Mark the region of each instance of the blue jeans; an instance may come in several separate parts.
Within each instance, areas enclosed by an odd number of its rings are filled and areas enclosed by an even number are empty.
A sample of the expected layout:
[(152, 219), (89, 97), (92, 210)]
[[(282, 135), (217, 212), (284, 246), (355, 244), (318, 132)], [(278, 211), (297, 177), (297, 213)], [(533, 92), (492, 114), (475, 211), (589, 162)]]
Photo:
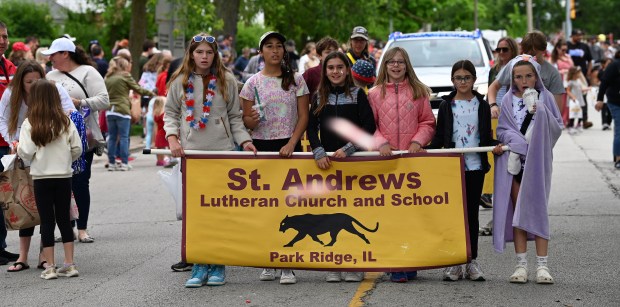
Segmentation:
[[(91, 168), (94, 155), (94, 151), (89, 151), (85, 153), (85, 169), (82, 173), (73, 175), (72, 180), (72, 191), (78, 208), (79, 218), (77, 221), (77, 228), (80, 230), (86, 230), (88, 221), (90, 206), (90, 201), (89, 182), (91, 175)], [(75, 220), (70, 223), (73, 227), (75, 224)]]
[(614, 131), (613, 152), (614, 158), (616, 157), (620, 157), (620, 105), (617, 104), (607, 103), (607, 107), (608, 106), (612, 116), (614, 123)]
[[(4, 221), (3, 211), (4, 210), (0, 209), (0, 223), (2, 223), (2, 225), (0, 225), (0, 250), (2, 250), (6, 249), (7, 245), (6, 244), (7, 230)], [(10, 152), (10, 147), (6, 146), (8, 147), (0, 147), (0, 158), (5, 155), (9, 154)], [(0, 163), (0, 168), (2, 168), (2, 172), (4, 170), (1, 164)]]
[(150, 149), (151, 147), (151, 143), (153, 138), (154, 120), (152, 114), (150, 117), (147, 113), (146, 118), (146, 128), (145, 145), (145, 149)]
[(115, 155), (113, 154), (117, 152), (117, 140), (120, 147), (120, 157), (123, 164), (128, 164), (129, 148), (129, 138), (130, 122), (130, 118), (125, 118), (113, 115), (107, 115), (106, 117), (108, 125), (108, 139), (107, 144), (108, 148), (108, 157), (110, 165), (113, 166), (115, 162)]

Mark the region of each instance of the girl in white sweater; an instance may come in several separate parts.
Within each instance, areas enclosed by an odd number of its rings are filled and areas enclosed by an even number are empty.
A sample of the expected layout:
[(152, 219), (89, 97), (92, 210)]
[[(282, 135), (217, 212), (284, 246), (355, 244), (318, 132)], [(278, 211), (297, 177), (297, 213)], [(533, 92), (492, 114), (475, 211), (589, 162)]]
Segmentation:
[[(41, 78), (32, 85), (28, 114), (22, 125), (17, 150), (18, 156), (31, 163), (30, 174), (32, 175), (35, 198), (41, 221), (41, 233), (44, 258), (48, 261), (40, 278), (53, 279), (59, 276), (77, 276), (78, 272), (73, 262), (74, 239), (70, 219), (71, 181), (73, 170), (70, 164), (82, 154), (82, 145), (80, 137), (75, 126), (62, 109), (60, 102), (60, 96), (54, 83)], [(61, 233), (64, 250), (64, 266), (57, 271), (54, 262), (54, 229), (57, 224)]]

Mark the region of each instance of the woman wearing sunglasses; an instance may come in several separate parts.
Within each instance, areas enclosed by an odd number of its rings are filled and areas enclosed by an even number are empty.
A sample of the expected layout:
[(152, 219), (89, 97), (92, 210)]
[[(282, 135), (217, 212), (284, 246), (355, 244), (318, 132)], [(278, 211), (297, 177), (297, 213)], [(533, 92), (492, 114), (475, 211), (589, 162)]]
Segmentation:
[[(551, 55), (551, 64), (555, 66), (558, 70), (565, 84), (567, 81), (567, 74), (569, 69), (574, 66), (571, 56), (567, 54), (568, 47), (566, 41), (560, 38), (555, 45)], [(562, 103), (558, 105), (564, 122), (566, 125), (568, 122), (569, 112), (566, 104), (567, 94), (562, 94)]]
[[(173, 157), (183, 157), (185, 149), (212, 151), (230, 151), (235, 150), (235, 143), (240, 145), (244, 150), (256, 152), (250, 136), (243, 125), (235, 76), (226, 70), (223, 65), (218, 52), (218, 46), (214, 37), (201, 33), (192, 38), (186, 51), (180, 68), (175, 71), (171, 77), (165, 109), (164, 122), (164, 127)], [(195, 264), (192, 270), (192, 274), (185, 286), (191, 288), (200, 287), (205, 284), (209, 286), (216, 286), (225, 284), (225, 265), (209, 264)]]
[[(504, 66), (512, 59), (517, 56), (519, 51), (518, 47), (518, 43), (513, 39), (509, 37), (502, 37), (498, 42), (497, 49), (496, 47), (495, 51), (497, 55), (495, 59), (495, 63), (489, 72), (488, 85), (491, 86), (496, 77)], [(502, 99), (506, 92), (507, 92), (508, 86), (503, 86), (498, 90), (496, 99), (497, 107), (492, 107), (492, 118), (498, 118), (501, 102)]]

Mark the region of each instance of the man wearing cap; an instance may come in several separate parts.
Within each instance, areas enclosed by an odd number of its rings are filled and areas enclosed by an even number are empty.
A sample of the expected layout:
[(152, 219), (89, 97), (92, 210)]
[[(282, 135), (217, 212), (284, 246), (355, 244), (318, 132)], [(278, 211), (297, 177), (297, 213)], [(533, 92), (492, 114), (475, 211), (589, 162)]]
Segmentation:
[[(583, 32), (578, 29), (571, 31), (571, 40), (567, 42), (568, 49), (568, 53), (571, 57), (575, 65), (575, 66), (579, 66), (582, 70), (583, 75), (587, 78), (588, 77), (592, 67), (592, 57), (589, 46), (581, 41), (583, 37)], [(583, 128), (587, 129), (592, 126), (592, 122), (588, 122), (587, 101), (584, 93), (584, 99), (586, 106), (582, 108), (583, 112)]]
[(352, 33), (350, 37), (350, 47), (346, 54), (351, 66), (353, 66), (357, 60), (362, 59), (369, 61), (376, 69), (376, 62), (374, 58), (370, 56), (368, 51), (369, 45), (368, 41), (369, 41), (368, 31), (363, 26), (357, 26), (353, 28)]
[[(6, 59), (4, 56), (9, 44), (8, 31), (6, 24), (0, 21), (0, 97), (1, 97), (16, 72), (16, 68), (13, 63)], [(7, 252), (5, 249), (7, 247), (6, 242), (7, 230), (3, 222), (0, 226), (0, 265), (6, 264), (10, 261), (17, 261), (18, 256), (20, 255)], [(8, 143), (0, 136), (0, 158), (5, 155), (10, 153), (10, 148)], [(0, 221), (4, 221), (3, 210), (0, 210)], [(0, 170), (4, 170), (2, 165), (0, 163)]]

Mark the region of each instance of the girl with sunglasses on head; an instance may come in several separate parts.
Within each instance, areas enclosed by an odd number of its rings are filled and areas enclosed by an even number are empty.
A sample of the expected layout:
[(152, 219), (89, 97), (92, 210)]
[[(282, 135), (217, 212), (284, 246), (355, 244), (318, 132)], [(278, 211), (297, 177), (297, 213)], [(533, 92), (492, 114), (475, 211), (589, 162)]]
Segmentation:
[[(243, 119), (246, 127), (253, 130), (252, 137), (256, 148), (261, 151), (278, 152), (281, 157), (291, 157), (294, 151), (302, 151), (300, 140), (307, 127), (308, 119), (309, 91), (301, 74), (295, 73), (291, 67), (284, 45), (286, 39), (282, 34), (275, 32), (266, 32), (259, 41), (259, 50), (265, 61), (265, 68), (247, 80), (240, 93), (243, 104)], [(283, 268), (280, 280), (281, 284), (296, 284), (296, 278), (292, 270)], [(268, 281), (275, 280), (275, 270), (265, 268), (260, 275), (260, 280)]]
[[(391, 156), (393, 150), (405, 150), (411, 153), (424, 152), (423, 147), (430, 142), (435, 132), (435, 119), (429, 101), (431, 90), (419, 80), (410, 62), (407, 52), (402, 47), (395, 47), (385, 51), (375, 85), (369, 92), (368, 99), (373, 111), (376, 128), (374, 135), (381, 156)], [(407, 272), (391, 272), (391, 282), (406, 282), (417, 276), (417, 270)], [(401, 224), (404, 228), (407, 224)]]
[[(473, 89), (473, 85), (476, 79), (476, 70), (474, 64), (468, 60), (460, 60), (453, 65), (451, 76), (455, 90), (448, 95), (444, 97), (439, 109), (436, 133), (428, 148), (461, 148), (498, 145), (498, 141), (494, 141), (491, 126), (491, 118), (490, 107), (482, 95)], [(485, 174), (490, 170), (487, 153), (464, 153), (465, 167), (465, 185), (469, 234), (471, 245), (471, 260), (466, 266), (464, 271), (461, 265), (449, 267), (444, 270), (443, 277), (444, 281), (456, 281), (464, 277), (474, 281), (484, 281), (484, 275), (477, 261), (478, 251), (479, 209), (479, 201), (483, 187)]]
[[(200, 33), (192, 38), (186, 50), (182, 64), (173, 74), (169, 84), (167, 100), (165, 105), (164, 124), (166, 135), (173, 157), (184, 157), (184, 150), (225, 151), (234, 151), (237, 144), (247, 151), (257, 152), (249, 135), (242, 123), (236, 80), (233, 74), (225, 69), (220, 58), (215, 38), (204, 33)], [(191, 288), (200, 287), (205, 284), (209, 286), (216, 286), (225, 284), (225, 265), (209, 264), (194, 264), (192, 274), (185, 286)]]

